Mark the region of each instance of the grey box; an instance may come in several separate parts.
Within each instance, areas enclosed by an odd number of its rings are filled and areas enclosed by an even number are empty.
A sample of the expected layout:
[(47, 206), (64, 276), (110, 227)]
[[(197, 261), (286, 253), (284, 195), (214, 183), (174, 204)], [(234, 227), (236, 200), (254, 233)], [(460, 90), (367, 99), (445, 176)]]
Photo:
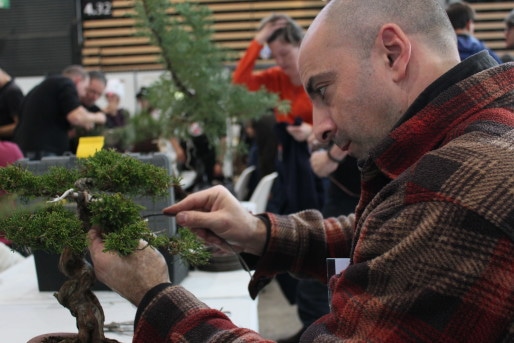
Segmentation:
[[(58, 265), (59, 255), (38, 251), (33, 251), (38, 279), (38, 286), (40, 291), (57, 291), (67, 278), (58, 270)], [(76, 156), (57, 156), (55, 157), (46, 157), (40, 160), (32, 160), (24, 159), (17, 162), (21, 166), (38, 175), (45, 173), (52, 167), (57, 166), (68, 168), (76, 168), (77, 160)], [(169, 193), (162, 197), (154, 198), (147, 196), (134, 198), (135, 202), (146, 208), (140, 212), (142, 216), (150, 214), (161, 213), (162, 209), (174, 203), (174, 193), (171, 187)], [(154, 216), (148, 218), (149, 227), (157, 234), (165, 234), (171, 237), (177, 233), (177, 228), (174, 218), (166, 216)], [(168, 265), (170, 277), (173, 283), (179, 283), (187, 276), (189, 269), (189, 265), (178, 256), (171, 256), (164, 254)], [(152, 164), (159, 167), (166, 169), (171, 176), (172, 170), (171, 163), (167, 155), (160, 153), (153, 153), (149, 154), (128, 154), (131, 156), (143, 162)], [(100, 290), (107, 290), (108, 287), (98, 282), (93, 289)]]

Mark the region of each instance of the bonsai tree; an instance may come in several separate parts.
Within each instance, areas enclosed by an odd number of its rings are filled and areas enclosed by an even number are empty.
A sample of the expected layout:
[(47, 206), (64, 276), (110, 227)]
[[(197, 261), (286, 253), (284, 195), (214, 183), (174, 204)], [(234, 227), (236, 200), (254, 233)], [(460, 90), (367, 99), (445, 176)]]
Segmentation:
[(249, 91), (246, 86), (232, 83), (231, 72), (227, 66), (229, 62), (235, 59), (232, 53), (213, 42), (212, 13), (208, 7), (191, 1), (149, 0), (135, 0), (135, 16), (137, 34), (149, 38), (152, 44), (159, 48), (164, 71), (157, 81), (147, 88), (149, 102), (161, 112), (159, 118), (152, 118), (144, 113), (134, 116), (132, 120), (135, 135), (139, 134), (138, 139), (143, 139), (142, 134), (147, 133), (154, 136), (146, 138), (176, 137), (187, 139), (190, 135), (189, 130), (192, 124), (198, 124), (212, 146), (219, 147), (219, 138), (226, 135), (228, 125), (264, 115), (271, 108), (277, 107), (283, 111), (287, 111), (289, 106), (287, 102), (281, 102), (276, 94), (267, 92), (264, 88), (258, 91)]
[(95, 281), (94, 270), (85, 258), (88, 244), (87, 233), (94, 226), (105, 239), (105, 249), (125, 256), (137, 250), (142, 239), (149, 243), (145, 248), (154, 247), (173, 255), (178, 254), (191, 264), (201, 264), (208, 260), (208, 254), (192, 233), (182, 228), (177, 236), (157, 235), (149, 229), (148, 223), (140, 214), (143, 207), (132, 200), (134, 196), (160, 197), (170, 191), (170, 187), (177, 188), (178, 198), (182, 196), (179, 185), (180, 180), (172, 179), (165, 169), (140, 161), (133, 157), (110, 150), (101, 150), (91, 157), (77, 160), (77, 168), (51, 167), (46, 174), (37, 175), (16, 164), (0, 169), (0, 188), (17, 197), (16, 202), (22, 202), (14, 211), (5, 212), (0, 220), (0, 227), (14, 244), (48, 252), (60, 254), (59, 269), (68, 279), (55, 295), (60, 304), (67, 308), (76, 319), (79, 338), (68, 341), (62, 339), (58, 342), (77, 342), (84, 343), (115, 342), (104, 337), (104, 315), (101, 305), (91, 289)]

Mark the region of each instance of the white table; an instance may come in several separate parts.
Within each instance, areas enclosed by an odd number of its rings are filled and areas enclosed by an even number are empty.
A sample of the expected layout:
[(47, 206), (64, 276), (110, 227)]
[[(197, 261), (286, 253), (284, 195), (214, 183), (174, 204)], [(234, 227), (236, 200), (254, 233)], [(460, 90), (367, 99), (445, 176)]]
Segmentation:
[[(35, 267), (33, 257), (31, 256), (0, 274), (0, 321), (2, 328), (0, 336), (2, 342), (19, 343), (26, 343), (30, 338), (44, 333), (59, 332), (76, 332), (75, 320), (66, 308), (62, 307), (53, 296), (53, 292), (42, 292), (38, 290)], [(226, 272), (210, 272), (192, 271), (181, 283), (184, 287), (194, 293), (198, 298), (211, 307), (224, 311), (236, 325), (258, 331), (257, 301), (251, 300), (247, 291), (247, 285), (249, 281), (249, 274), (242, 270)], [(127, 301), (115, 293), (107, 291), (94, 291), (103, 307), (106, 319), (105, 324), (113, 323), (132, 322), (135, 316), (136, 308)], [(132, 331), (124, 333), (107, 333), (108, 337), (124, 343), (132, 342)]]

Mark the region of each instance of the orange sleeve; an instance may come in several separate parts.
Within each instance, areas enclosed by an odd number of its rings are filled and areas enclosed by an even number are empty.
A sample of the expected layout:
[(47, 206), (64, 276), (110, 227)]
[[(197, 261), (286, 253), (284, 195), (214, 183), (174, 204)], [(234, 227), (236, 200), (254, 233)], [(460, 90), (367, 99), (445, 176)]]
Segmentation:
[(254, 72), (255, 63), (258, 58), (263, 45), (255, 40), (252, 40), (245, 53), (238, 63), (233, 73), (233, 82), (237, 84), (242, 84), (246, 85), (248, 89), (254, 91), (260, 89), (261, 86), (265, 86), (270, 90), (276, 87), (272, 86), (278, 82), (275, 79), (276, 76), (272, 73), (270, 73), (266, 70)]
[(290, 112), (286, 114), (280, 113), (275, 109), (275, 114), (277, 122), (286, 122), (292, 124), (296, 117), (301, 117), (303, 121), (312, 124), (312, 105), (308, 96), (304, 91), (302, 86), (296, 86), (292, 85), (287, 75), (277, 66), (272, 67), (262, 70), (254, 71), (255, 65), (263, 45), (253, 39), (252, 41), (238, 64), (232, 75), (234, 83), (246, 85), (249, 90), (254, 91), (260, 89), (263, 85), (268, 91), (277, 93), (282, 100), (287, 100), (291, 101), (291, 108)]

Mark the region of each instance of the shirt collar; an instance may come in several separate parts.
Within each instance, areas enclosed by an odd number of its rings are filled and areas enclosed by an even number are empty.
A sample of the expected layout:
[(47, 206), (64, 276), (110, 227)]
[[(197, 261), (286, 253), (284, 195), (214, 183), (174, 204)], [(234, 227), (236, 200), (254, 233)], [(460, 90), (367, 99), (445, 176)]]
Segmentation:
[(451, 86), (481, 71), (494, 66), (498, 64), (489, 54), (488, 52), (484, 50), (464, 60), (437, 79), (422, 92), (405, 113), (395, 127), (397, 127), (420, 111), (440, 94)]
[[(394, 127), (394, 129), (399, 127), (414, 116), (421, 111), (431, 102), (450, 87), (467, 78), (479, 72), (499, 64), (491, 57), (487, 51), (482, 51), (466, 59), (452, 68), (429, 85), (416, 99), (407, 110)], [(361, 170), (373, 173), (373, 169), (376, 169), (375, 161), (382, 156), (382, 152), (390, 146), (392, 138), (388, 136), (374, 149), (370, 152), (370, 156), (366, 159), (359, 161), (358, 165)]]

